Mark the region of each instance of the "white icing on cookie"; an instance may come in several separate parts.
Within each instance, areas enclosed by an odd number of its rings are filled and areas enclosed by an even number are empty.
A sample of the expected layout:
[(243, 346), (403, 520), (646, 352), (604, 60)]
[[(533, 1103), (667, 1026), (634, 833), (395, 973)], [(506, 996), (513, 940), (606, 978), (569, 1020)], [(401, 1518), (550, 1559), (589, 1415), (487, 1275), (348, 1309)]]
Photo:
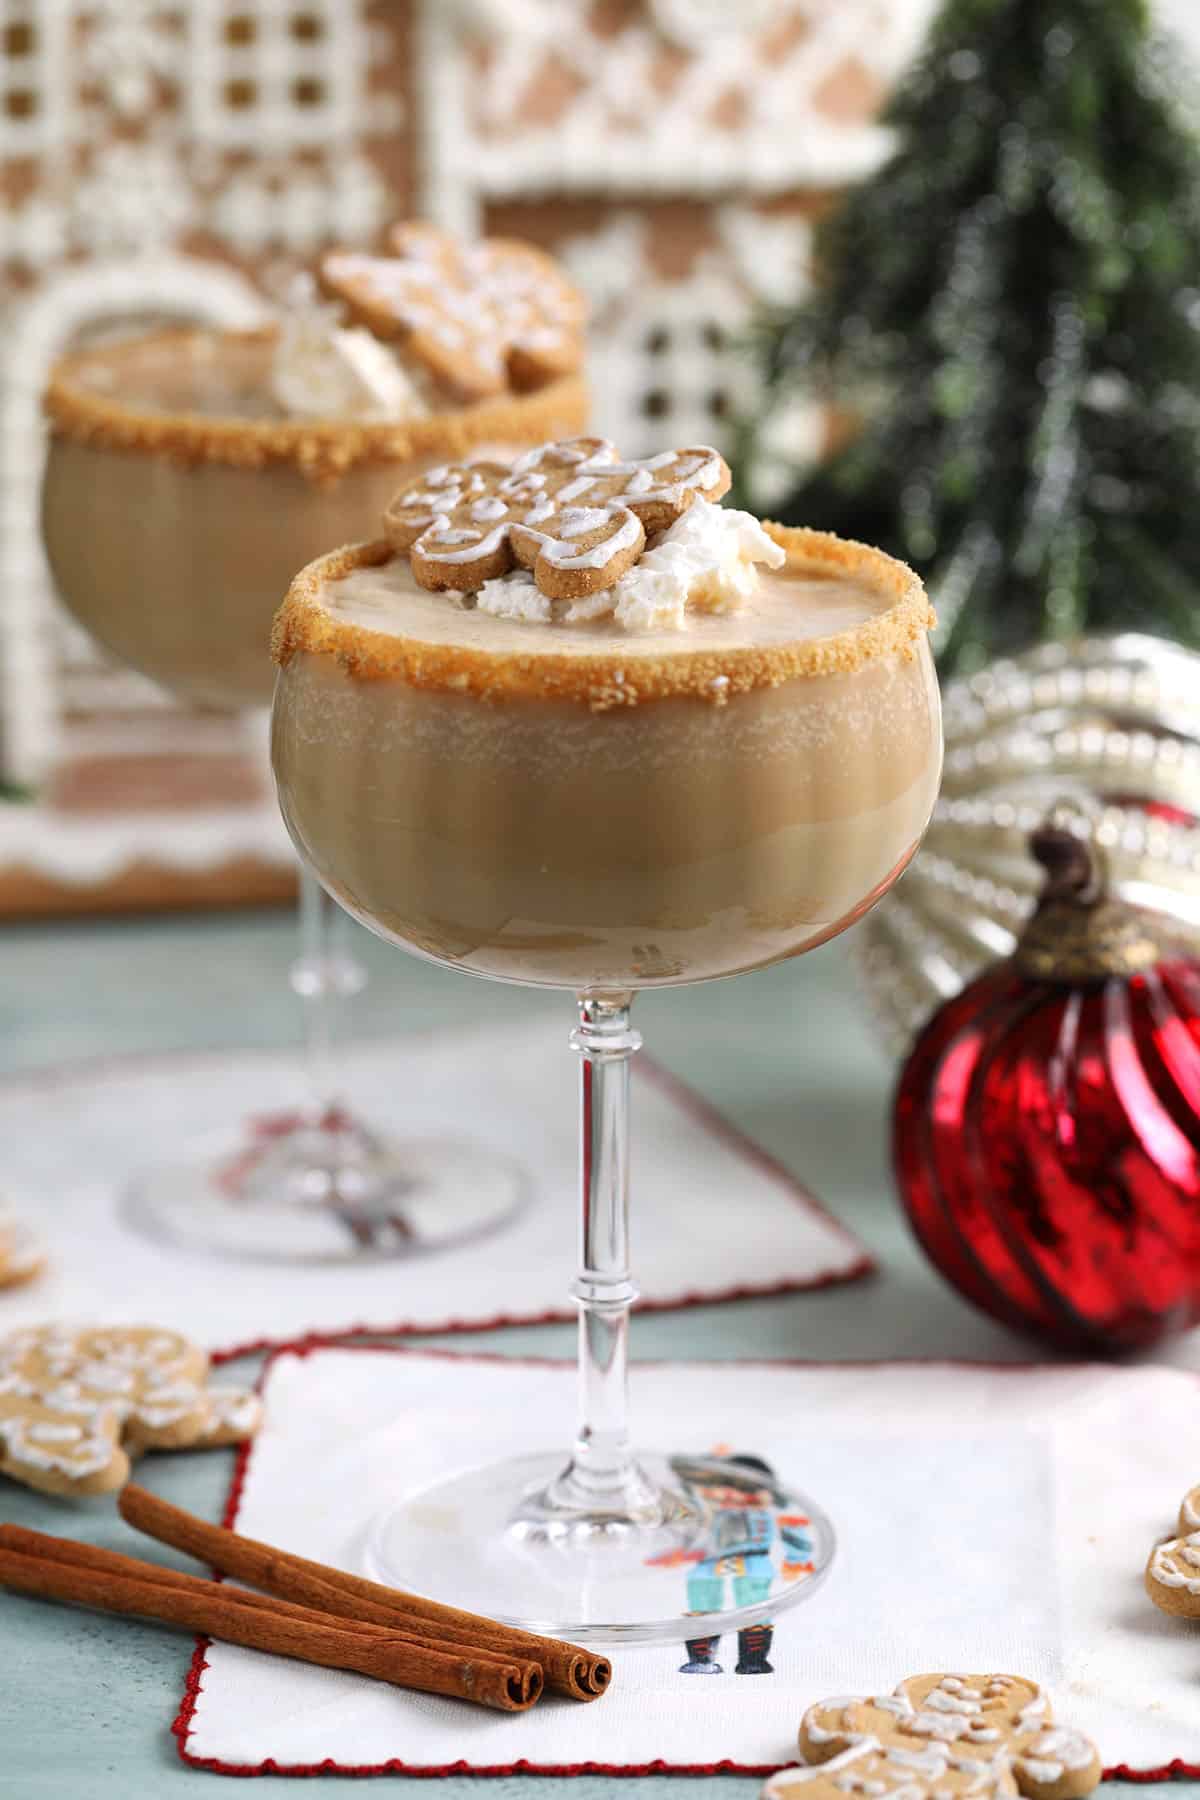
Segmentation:
[(325, 287), (365, 313), (384, 336), (407, 335), (406, 351), (440, 380), (454, 380), (467, 394), (494, 391), (505, 385), (510, 358), (514, 350), (534, 359), (539, 379), (577, 367), (582, 353), (583, 302), (551, 258), (529, 246), (502, 239), (465, 244), (428, 225), (395, 226), (389, 238), (393, 255), (383, 257), (354, 252), (332, 252), (320, 265)]
[(967, 1690), (960, 1681), (952, 1690), (943, 1684), (932, 1690), (925, 1698), (924, 1707), (931, 1710), (966, 1715), (978, 1714), (982, 1709), (982, 1697), (974, 1690)]
[(1082, 1734), (1070, 1728), (1055, 1726), (1042, 1731), (1027, 1750), (1021, 1750), (1016, 1760), (1019, 1768), (1040, 1783), (1052, 1784), (1060, 1780), (1065, 1772), (1086, 1769), (1094, 1759), (1093, 1747)]
[(116, 1480), (125, 1466), (120, 1443), (127, 1431), (134, 1446), (155, 1442), (156, 1433), (171, 1432), (170, 1443), (200, 1441), (206, 1432), (231, 1438), (250, 1434), (258, 1420), (258, 1401), (235, 1390), (215, 1390), (215, 1401), (205, 1386), (207, 1359), (200, 1349), (174, 1333), (138, 1328), (71, 1329), (58, 1325), (19, 1331), (0, 1341), (0, 1451), (9, 1473), (20, 1477), (22, 1470), (57, 1474), (73, 1482), (110, 1472)]
[(803, 1716), (802, 1730), (814, 1744), (825, 1744), (845, 1736), (845, 1732), (828, 1728), (821, 1723), (821, 1715), (834, 1710), (842, 1710), (859, 1704), (857, 1697), (834, 1697), (811, 1706)]
[(14, 1465), (25, 1465), (42, 1471), (60, 1474), (72, 1479), (82, 1479), (108, 1469), (116, 1451), (119, 1422), (109, 1408), (98, 1413), (90, 1425), (55, 1421), (0, 1418), (0, 1443)]
[[(533, 569), (539, 584), (552, 594), (577, 585), (589, 595), (618, 581), (644, 546), (647, 530), (664, 536), (708, 495), (719, 499), (730, 479), (720, 454), (707, 447), (692, 447), (624, 463), (609, 440), (582, 438), (537, 446), (506, 469), (483, 463), (442, 466), (396, 496), (384, 523), (392, 545), (410, 553), (417, 581), (435, 589), (444, 585), (443, 571), (465, 569), (468, 586), (473, 563), (482, 582), (514, 562)], [(782, 563), (784, 555), (748, 515), (732, 514), (720, 524), (693, 523), (688, 536), (670, 543), (657, 571), (659, 588), (671, 576), (686, 602), (689, 585), (704, 587), (704, 604), (721, 605), (745, 589), (749, 555)], [(587, 574), (605, 579), (557, 585), (550, 575)], [(644, 609), (647, 595), (627, 597)]]
[(1152, 1580), (1167, 1588), (1187, 1591), (1190, 1595), (1200, 1593), (1200, 1576), (1188, 1576), (1172, 1559), (1177, 1557), (1183, 1560), (1185, 1551), (1200, 1549), (1200, 1531), (1185, 1538), (1176, 1538), (1163, 1543), (1154, 1550), (1149, 1565), (1148, 1574)]
[[(745, 602), (757, 586), (756, 561), (778, 568), (787, 558), (751, 515), (698, 499), (613, 586), (559, 605), (537, 605), (528, 590), (535, 585), (528, 570), (516, 569), (483, 585), (478, 602), (480, 610), (498, 616), (533, 621), (575, 624), (612, 616), (623, 629), (638, 632), (685, 629), (688, 611), (724, 611)], [(582, 529), (591, 528), (601, 513), (588, 509)], [(621, 540), (609, 539), (606, 554)], [(479, 545), (470, 554), (481, 554)], [(571, 566), (559, 558), (559, 566)]]
[(208, 1415), (204, 1430), (206, 1436), (230, 1434), (237, 1437), (247, 1437), (257, 1430), (262, 1418), (262, 1403), (257, 1396), (244, 1390), (215, 1386), (207, 1389), (205, 1395)]
[(915, 1733), (944, 1741), (948, 1743), (954, 1741), (962, 1736), (966, 1728), (962, 1719), (923, 1709), (918, 1711), (909, 1719), (907, 1728)]
[(775, 1776), (764, 1791), (775, 1800), (783, 1800), (790, 1788), (826, 1779), (834, 1791), (871, 1799), (962, 1800), (968, 1795), (997, 1800), (1019, 1786), (1022, 1792), (1065, 1785), (1077, 1797), (1099, 1773), (1099, 1761), (1089, 1740), (1069, 1728), (1050, 1725), (1048, 1699), (1036, 1683), (1009, 1677), (970, 1678), (953, 1675), (936, 1678), (917, 1676), (900, 1683), (894, 1692), (864, 1700), (833, 1699), (808, 1709), (801, 1730), (801, 1746), (810, 1752), (813, 1766)]

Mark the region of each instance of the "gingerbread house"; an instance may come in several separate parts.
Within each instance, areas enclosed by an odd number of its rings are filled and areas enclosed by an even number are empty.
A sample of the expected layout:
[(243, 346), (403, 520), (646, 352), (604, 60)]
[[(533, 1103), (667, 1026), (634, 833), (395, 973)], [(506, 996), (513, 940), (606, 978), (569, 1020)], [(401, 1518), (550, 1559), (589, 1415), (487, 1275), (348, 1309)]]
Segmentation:
[[(6, 0), (0, 39), (0, 256), (6, 310), (0, 419), (0, 712), (4, 780), (39, 797), (0, 804), (0, 904), (35, 906), (124, 898), (274, 891), (286, 877), (288, 855), (262, 775), (261, 730), (185, 712), (141, 679), (108, 663), (55, 603), (36, 517), (43, 451), (39, 401), (48, 364), (65, 345), (163, 315), (234, 324), (259, 317), (293, 272), (329, 240), (370, 243), (392, 216), (418, 213), (463, 232), (502, 231), (528, 236), (559, 253), (592, 298), (596, 425), (636, 454), (667, 438), (728, 444), (733, 419), (754, 402), (752, 369), (739, 342), (756, 303), (794, 297), (804, 281), (811, 220), (833, 192), (875, 167), (887, 144), (874, 120), (881, 97), (918, 42), (934, 0), (295, 0)], [(820, 446), (821, 420), (801, 412), (781, 423), (790, 449)], [(133, 868), (166, 877), (130, 880)]]

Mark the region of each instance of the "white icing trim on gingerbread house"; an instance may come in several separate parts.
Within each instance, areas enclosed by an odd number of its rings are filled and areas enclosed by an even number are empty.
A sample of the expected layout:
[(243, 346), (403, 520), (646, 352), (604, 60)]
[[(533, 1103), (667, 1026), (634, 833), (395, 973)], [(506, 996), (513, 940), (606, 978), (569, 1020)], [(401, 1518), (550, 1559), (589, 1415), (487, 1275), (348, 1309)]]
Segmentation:
[[(558, 253), (593, 305), (588, 352), (596, 429), (640, 455), (666, 436), (673, 441), (727, 444), (730, 426), (756, 404), (761, 385), (755, 368), (739, 348), (755, 301), (775, 302), (802, 292), (809, 277), (811, 225), (801, 216), (774, 217), (741, 203), (730, 203), (713, 210), (711, 247), (698, 256), (686, 280), (666, 280), (656, 271), (650, 222), (632, 210), (623, 209), (596, 231), (571, 238), (558, 245)], [(810, 406), (809, 441), (818, 445), (820, 408)]]
[(758, 386), (750, 363), (730, 354), (730, 345), (746, 327), (748, 296), (727, 271), (710, 259), (710, 265), (695, 272), (687, 282), (640, 282), (630, 293), (628, 302), (615, 310), (611, 328), (595, 334), (589, 364), (596, 406), (595, 428), (615, 437), (635, 455), (648, 454), (665, 436), (672, 442), (709, 442), (751, 405)]
[[(437, 153), (426, 157), (423, 174), (426, 211), (457, 229), (485, 199), (574, 194), (620, 195), (644, 200), (658, 194), (779, 193), (858, 180), (876, 167), (890, 148), (890, 134), (870, 122), (841, 123), (815, 103), (822, 84), (844, 64), (884, 89), (916, 51), (934, 0), (896, 0), (884, 10), (866, 0), (810, 5), (804, 29), (776, 56), (763, 55), (761, 27), (696, 34), (685, 66), (666, 95), (655, 77), (665, 48), (678, 37), (655, 27), (651, 14), (602, 40), (590, 27), (591, 0), (564, 0), (514, 9), (422, 0), (421, 21), (427, 126)], [(521, 103), (532, 76), (549, 58), (576, 91), (561, 113), (546, 121)], [(743, 118), (735, 128), (708, 122), (731, 95)], [(468, 71), (472, 43), (487, 45), (488, 69), (482, 80)]]
[(4, 734), (4, 769), (10, 781), (33, 783), (50, 767), (60, 740), (61, 706), (56, 667), (60, 624), (40, 535), (38, 500), (44, 463), (44, 436), (40, 429), (41, 397), (52, 361), (74, 334), (85, 326), (148, 310), (222, 326), (246, 326), (262, 321), (267, 309), (249, 282), (230, 267), (182, 255), (164, 253), (118, 262), (75, 267), (47, 280), (11, 318), (3, 358), (3, 405), (0, 411), (0, 479), (3, 485), (5, 525), (0, 544), (0, 591), (4, 595), (5, 622), (0, 669), (0, 713)]
[(424, 214), (444, 228), (473, 238), (481, 231), (483, 192), (476, 177), (474, 140), (468, 136), (468, 78), (462, 53), (462, 31), (455, 7), (444, 0), (421, 0), (414, 24), (419, 90), (423, 99), (418, 121), (419, 168)]
[(273, 796), (256, 806), (188, 812), (105, 812), (100, 818), (72, 815), (37, 804), (11, 804), (0, 807), (0, 868), (22, 868), (61, 885), (87, 887), (114, 880), (136, 863), (175, 873), (201, 873), (242, 858), (284, 869), (294, 866), (295, 856)]
[[(235, 8), (225, 0), (192, 0), (185, 12), (188, 68), (185, 96), (187, 127), (197, 142), (209, 147), (286, 156), (300, 150), (347, 147), (361, 135), (369, 51), (361, 7), (342, 0), (304, 0), (303, 4), (280, 4), (280, 0), (239, 0)], [(235, 12), (243, 35), (233, 42), (229, 29)]]

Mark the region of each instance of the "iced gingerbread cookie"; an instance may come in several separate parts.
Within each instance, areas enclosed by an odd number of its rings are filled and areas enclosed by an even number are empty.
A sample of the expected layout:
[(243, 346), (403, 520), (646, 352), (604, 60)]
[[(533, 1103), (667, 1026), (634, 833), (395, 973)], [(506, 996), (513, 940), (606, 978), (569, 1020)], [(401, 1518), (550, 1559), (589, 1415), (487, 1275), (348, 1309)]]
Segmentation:
[(1145, 1584), (1148, 1595), (1162, 1611), (1178, 1616), (1200, 1617), (1200, 1485), (1186, 1494), (1180, 1508), (1176, 1537), (1155, 1547), (1150, 1556), (1145, 1573)]
[(463, 400), (481, 399), (509, 388), (519, 391), (537, 388), (582, 366), (586, 308), (582, 297), (552, 258), (527, 243), (498, 238), (467, 245), (431, 225), (405, 222), (389, 232), (389, 257), (333, 250), (320, 261), (318, 279), (323, 291), (381, 340), (397, 344), (408, 363)]
[(1049, 1701), (1037, 1683), (1017, 1676), (928, 1674), (907, 1678), (890, 1694), (870, 1699), (834, 1699), (814, 1705), (804, 1716), (798, 1741), (807, 1766), (782, 1771), (765, 1784), (767, 1800), (888, 1800), (959, 1800), (960, 1796), (1025, 1795), (1030, 1800), (1081, 1800), (1101, 1781), (1101, 1763), (1093, 1744), (1078, 1732), (1052, 1723)]
[(253, 1435), (262, 1417), (259, 1400), (246, 1390), (206, 1386), (208, 1359), (201, 1349), (173, 1331), (147, 1326), (79, 1328), (50, 1325), (17, 1331), (0, 1340), (0, 1472), (37, 1489), (54, 1494), (96, 1495), (120, 1487), (129, 1475), (131, 1458), (151, 1448), (176, 1449), (236, 1444)]
[(395, 496), (384, 517), (384, 530), (394, 549), (409, 554), (415, 581), (430, 590), (476, 589), (519, 565), (531, 570), (537, 587), (552, 600), (574, 600), (613, 586), (639, 558), (649, 538), (670, 528), (697, 498), (717, 500), (730, 488), (731, 474), (719, 452), (704, 446), (669, 451), (640, 460), (622, 461), (614, 444), (602, 438), (579, 438), (538, 446), (509, 465), (482, 462), (447, 465), (426, 472)]
[(0, 1204), (0, 1289), (23, 1284), (38, 1275), (45, 1265), (44, 1253), (33, 1233), (5, 1207)]

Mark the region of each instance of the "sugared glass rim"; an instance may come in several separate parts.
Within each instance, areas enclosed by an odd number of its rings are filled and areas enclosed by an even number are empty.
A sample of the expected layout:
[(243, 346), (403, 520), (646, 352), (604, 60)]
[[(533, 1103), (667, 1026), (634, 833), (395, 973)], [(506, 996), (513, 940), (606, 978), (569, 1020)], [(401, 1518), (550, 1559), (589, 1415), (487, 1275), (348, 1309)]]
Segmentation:
[(567, 375), (533, 391), (513, 392), (401, 422), (336, 419), (256, 419), (227, 415), (152, 409), (125, 401), (118, 390), (102, 391), (85, 380), (88, 371), (98, 366), (120, 377), (121, 364), (151, 346), (181, 348), (198, 341), (227, 341), (268, 348), (279, 330), (273, 325), (250, 330), (230, 331), (190, 327), (167, 327), (97, 347), (67, 353), (53, 365), (44, 396), (44, 408), (55, 434), (88, 446), (159, 457), (186, 464), (212, 463), (241, 468), (290, 465), (317, 480), (331, 480), (362, 465), (458, 459), (490, 444), (533, 443), (586, 426), (589, 392), (582, 375)]
[(488, 700), (535, 698), (575, 701), (598, 711), (686, 695), (720, 706), (739, 694), (801, 678), (849, 673), (890, 653), (911, 659), (936, 619), (919, 577), (907, 565), (879, 550), (820, 531), (763, 521), (764, 528), (787, 553), (787, 568), (795, 573), (858, 578), (890, 601), (886, 608), (858, 625), (828, 636), (765, 646), (702, 648), (686, 646), (649, 656), (639, 652), (636, 638), (584, 654), (536, 648), (530, 653), (425, 641), (365, 627), (331, 615), (320, 602), (324, 587), (362, 568), (381, 567), (400, 555), (384, 540), (344, 547), (310, 563), (294, 579), (274, 622), (271, 653), (282, 668), (299, 653), (331, 657), (349, 675), (365, 681), (396, 678), (415, 688), (453, 691)]

